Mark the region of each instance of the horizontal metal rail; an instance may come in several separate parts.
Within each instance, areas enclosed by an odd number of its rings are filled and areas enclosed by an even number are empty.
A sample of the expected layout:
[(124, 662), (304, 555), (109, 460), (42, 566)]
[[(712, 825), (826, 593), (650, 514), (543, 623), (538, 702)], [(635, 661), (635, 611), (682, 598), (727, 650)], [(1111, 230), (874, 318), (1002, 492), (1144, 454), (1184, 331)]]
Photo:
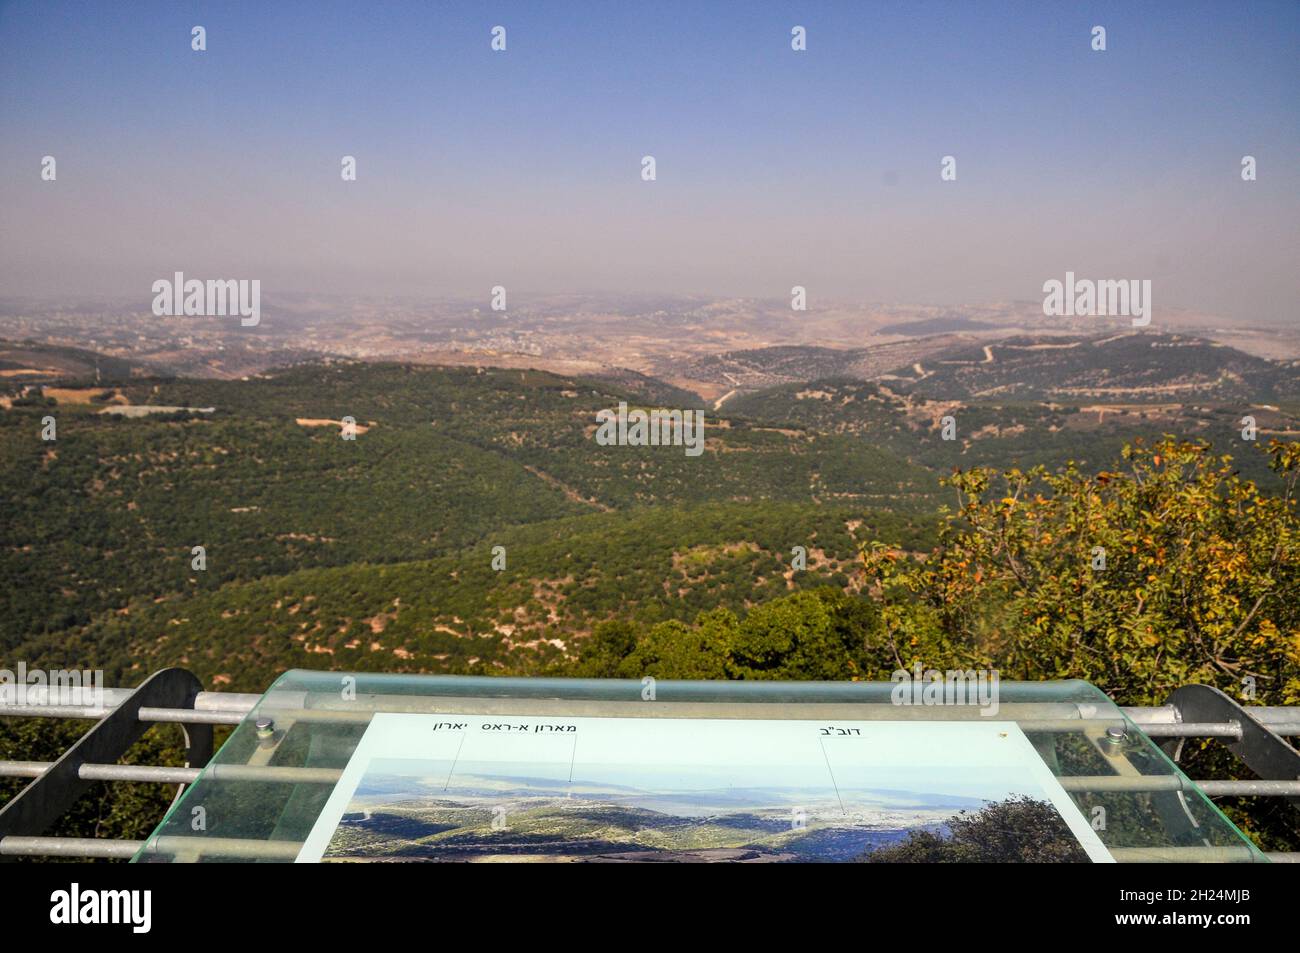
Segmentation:
[[(207, 766), (205, 775), (208, 780), (303, 784), (336, 784), (342, 774), (342, 769), (230, 764), (216, 764)], [(153, 782), (168, 784), (190, 784), (197, 780), (205, 769), (147, 765), (87, 764), (79, 766), (79, 777), (84, 780)], [(39, 777), (54, 763), (27, 761), (2, 761), (0, 765), (0, 777)]]
[(145, 841), (133, 840), (102, 840), (90, 838), (69, 838), (38, 836), (8, 836), (0, 840), (0, 856), (48, 856), (129, 859), (145, 847), (147, 854), (191, 854), (211, 857), (286, 860), (295, 860), (302, 846), (301, 842), (242, 839), (166, 836)]
[(1108, 792), (1145, 793), (1163, 791), (1192, 791), (1199, 790), (1208, 796), (1300, 796), (1300, 781), (1276, 780), (1185, 780), (1179, 775), (1105, 775), (1101, 776), (1061, 776), (1057, 778), (1063, 789), (1069, 792)]
[[(1100, 776), (1062, 776), (1057, 779), (1066, 791), (1150, 792), (1197, 789), (1210, 796), (1300, 796), (1300, 780), (1208, 780), (1185, 783), (1179, 775), (1142, 775), (1136, 776), (1104, 775)], [(208, 780), (304, 784), (336, 784), (343, 772), (339, 769), (228, 764), (218, 764), (207, 767), (206, 776)], [(146, 765), (82, 764), (78, 772), (82, 780), (150, 782), (168, 784), (188, 784), (198, 780), (202, 769)], [(40, 777), (52, 763), (29, 761), (0, 761), (0, 777)]]
[[(189, 784), (196, 780), (201, 772), (200, 768), (193, 768), (144, 765), (97, 764), (86, 763), (79, 766), (78, 775), (84, 781), (117, 781), (150, 782), (169, 784)], [(18, 777), (37, 778), (44, 774), (53, 762), (16, 761), (0, 762), (0, 777)]]
[[(211, 692), (197, 693), (193, 708), (172, 708), (141, 707), (139, 714), (139, 720), (158, 723), (208, 724), (237, 725), (255, 706), (262, 696), (256, 694)], [(98, 720), (114, 710), (132, 694), (132, 689), (107, 688), (102, 691), (103, 702), (101, 706), (45, 704), (0, 704), (0, 716)]]
[(1208, 796), (1300, 796), (1300, 780), (1197, 780), (1192, 783)]
[(1205, 862), (1219, 863), (1254, 862), (1258, 856), (1251, 848), (1244, 844), (1228, 846), (1192, 846), (1108, 848), (1109, 853), (1119, 863)]
[(1135, 722), (1150, 738), (1179, 738), (1212, 737), (1240, 739), (1243, 731), (1237, 722), (1221, 723), (1200, 723), (1154, 724), (1146, 725)]
[(131, 859), (146, 842), (137, 840), (110, 840), (104, 839), (37, 836), (11, 836), (0, 838), (0, 856), (47, 857), (70, 857), (100, 859)]
[[(156, 723), (238, 725), (263, 696), (246, 693), (198, 692), (193, 709), (140, 708), (139, 720)], [(1241, 736), (1241, 727), (1235, 722), (1180, 722), (1174, 705), (1160, 706), (1135, 706), (1122, 708), (1123, 713), (1149, 736), (1155, 738), (1216, 737), (1238, 740)], [(73, 705), (0, 705), (0, 717), (33, 717), (98, 720), (113, 710), (132, 693), (132, 689), (108, 688), (103, 690), (105, 704), (101, 707)], [(1300, 736), (1300, 720), (1294, 707), (1257, 706), (1246, 709), (1251, 716), (1277, 734), (1285, 736)], [(1040, 730), (1063, 730), (1075, 720), (1063, 720), (1061, 724), (1045, 722)], [(302, 714), (309, 718), (314, 713), (307, 709)], [(320, 715), (328, 719), (329, 715), (321, 710)]]

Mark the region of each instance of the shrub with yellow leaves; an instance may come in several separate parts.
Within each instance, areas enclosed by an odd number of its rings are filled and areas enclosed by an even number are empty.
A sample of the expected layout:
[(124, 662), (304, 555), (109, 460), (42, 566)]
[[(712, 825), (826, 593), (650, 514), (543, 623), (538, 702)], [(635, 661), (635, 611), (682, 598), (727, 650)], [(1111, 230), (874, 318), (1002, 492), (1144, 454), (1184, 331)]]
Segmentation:
[(1266, 447), (1278, 483), (1262, 487), (1238, 477), (1231, 457), (1214, 454), (1208, 444), (1166, 438), (1153, 447), (1135, 444), (1123, 449), (1123, 465), (1091, 477), (1072, 464), (1059, 470), (957, 471), (944, 482), (956, 492), (956, 507), (946, 511), (937, 551), (924, 560), (898, 560), (880, 546), (867, 546), (863, 554), (883, 623), (897, 644), (917, 643), (949, 656), (924, 658), (926, 664), (976, 660), (1000, 669), (1005, 679), (1083, 678), (1093, 682), (1121, 704), (1162, 704), (1176, 687), (1191, 683), (1214, 684), (1233, 697), (1262, 704), (1300, 704), (1300, 524), (1294, 495), (1300, 471), (1300, 443), (1274, 441)]

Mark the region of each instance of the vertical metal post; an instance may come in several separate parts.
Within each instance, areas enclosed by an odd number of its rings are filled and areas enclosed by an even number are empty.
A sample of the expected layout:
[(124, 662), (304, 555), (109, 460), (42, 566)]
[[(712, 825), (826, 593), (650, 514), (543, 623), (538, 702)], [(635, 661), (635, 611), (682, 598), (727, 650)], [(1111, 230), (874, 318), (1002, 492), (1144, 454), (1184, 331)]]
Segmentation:
[[(103, 717), (40, 776), (29, 784), (0, 810), (0, 839), (9, 836), (33, 836), (42, 834), (70, 809), (94, 782), (81, 780), (80, 769), (84, 763), (111, 764), (116, 762), (149, 727), (138, 718), (141, 707), (190, 708), (202, 686), (198, 679), (186, 669), (164, 669), (147, 678), (132, 695)], [(187, 733), (187, 741), (191, 741), (191, 758), (204, 755), (204, 732)], [(211, 754), (211, 728), (207, 725), (206, 754)]]
[[(1169, 701), (1178, 711), (1182, 720), (1192, 722), (1236, 722), (1241, 728), (1240, 740), (1234, 741), (1224, 740), (1227, 748), (1260, 778), (1267, 780), (1300, 780), (1300, 751), (1252, 716), (1248, 707), (1242, 706), (1218, 689), (1203, 684), (1180, 687), (1171, 694)], [(1166, 742), (1166, 751), (1175, 762), (1180, 758), (1185, 739)], [(1300, 797), (1287, 797), (1292, 806), (1300, 807)]]

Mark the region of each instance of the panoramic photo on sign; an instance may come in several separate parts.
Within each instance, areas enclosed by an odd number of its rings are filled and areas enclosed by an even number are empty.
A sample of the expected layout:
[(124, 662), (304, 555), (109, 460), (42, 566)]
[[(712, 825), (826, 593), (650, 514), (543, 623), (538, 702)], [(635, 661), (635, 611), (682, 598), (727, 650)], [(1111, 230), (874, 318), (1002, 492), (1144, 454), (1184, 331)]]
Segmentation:
[[(799, 722), (615, 718), (603, 719), (378, 714), (374, 718), (298, 858), (302, 861), (459, 860), (743, 861), (834, 860), (907, 860), (911, 842), (963, 824), (1003, 823), (1020, 815), (1020, 835), (1050, 860), (1110, 861), (1109, 854), (1015, 723)], [(985, 843), (988, 853), (961, 857), (970, 862), (1015, 861), (1019, 854)]]

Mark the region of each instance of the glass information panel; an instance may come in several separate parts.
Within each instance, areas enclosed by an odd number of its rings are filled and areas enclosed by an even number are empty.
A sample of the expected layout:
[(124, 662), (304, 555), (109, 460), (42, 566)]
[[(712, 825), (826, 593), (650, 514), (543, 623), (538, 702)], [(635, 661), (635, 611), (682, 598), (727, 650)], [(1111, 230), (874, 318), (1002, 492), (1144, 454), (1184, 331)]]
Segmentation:
[(1262, 861), (1263, 857), (1102, 692), (1084, 682), (1000, 683), (995, 695), (959, 703), (890, 683), (676, 682), (376, 675), (294, 671), (278, 679), (136, 855), (137, 861), (453, 861), (457, 860), (728, 861)]

